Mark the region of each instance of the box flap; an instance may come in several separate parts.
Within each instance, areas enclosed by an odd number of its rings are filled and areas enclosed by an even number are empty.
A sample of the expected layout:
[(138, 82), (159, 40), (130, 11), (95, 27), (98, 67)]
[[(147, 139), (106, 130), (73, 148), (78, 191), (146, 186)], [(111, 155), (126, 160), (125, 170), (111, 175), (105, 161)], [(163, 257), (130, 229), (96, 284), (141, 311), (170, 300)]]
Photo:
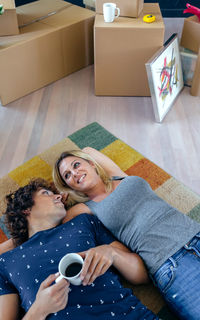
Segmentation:
[(0, 0), (0, 4), (2, 4), (5, 10), (10, 9), (8, 10), (12, 9), (15, 9), (15, 4), (14, 0)]
[(63, 25), (68, 26), (70, 26), (76, 23), (95, 16), (95, 12), (78, 6), (73, 5), (71, 6), (66, 8), (54, 15), (50, 16), (45, 19), (44, 18), (41, 22), (57, 28), (58, 27), (63, 27)]
[(200, 24), (198, 17), (195, 15), (188, 17), (186, 20), (196, 23)]
[(185, 19), (184, 22), (181, 39), (180, 44), (180, 45), (197, 53), (198, 53), (200, 44), (200, 23), (198, 20), (197, 15), (196, 17), (195, 15)]
[(40, 0), (35, 2), (24, 5), (17, 8), (18, 20), (19, 27), (30, 23), (38, 21), (36, 20), (41, 20), (50, 15), (54, 14), (59, 11), (64, 9), (65, 8), (72, 6), (72, 4), (61, 0)]

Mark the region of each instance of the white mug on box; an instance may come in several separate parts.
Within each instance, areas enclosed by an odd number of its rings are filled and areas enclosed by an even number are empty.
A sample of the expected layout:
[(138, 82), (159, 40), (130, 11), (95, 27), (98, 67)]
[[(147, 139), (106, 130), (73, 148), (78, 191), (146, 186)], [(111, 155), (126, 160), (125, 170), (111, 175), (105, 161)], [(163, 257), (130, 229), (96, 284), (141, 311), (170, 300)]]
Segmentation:
[[(115, 3), (104, 3), (103, 5), (103, 9), (104, 21), (107, 22), (113, 22), (115, 18), (119, 17), (120, 13), (120, 9), (118, 7), (117, 8)], [(117, 15), (115, 15), (115, 14), (117, 10)]]

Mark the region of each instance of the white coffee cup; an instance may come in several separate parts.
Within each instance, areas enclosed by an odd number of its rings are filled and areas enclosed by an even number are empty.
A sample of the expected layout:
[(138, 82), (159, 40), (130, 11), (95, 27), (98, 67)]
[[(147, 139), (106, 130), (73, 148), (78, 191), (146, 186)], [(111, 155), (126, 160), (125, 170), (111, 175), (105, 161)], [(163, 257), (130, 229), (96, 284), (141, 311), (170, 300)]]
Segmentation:
[(82, 281), (81, 282), (80, 275), (82, 270), (83, 264), (84, 263), (83, 259), (79, 254), (75, 253), (70, 253), (63, 256), (59, 263), (58, 270), (60, 274), (60, 276), (56, 279), (56, 283), (62, 279), (67, 279), (71, 284), (76, 285), (80, 285)]
[[(117, 8), (115, 3), (104, 3), (103, 5), (103, 9), (104, 21), (107, 22), (113, 22), (115, 18), (119, 17), (120, 13), (120, 9), (118, 7)], [(115, 15), (115, 13), (117, 10), (117, 15)]]

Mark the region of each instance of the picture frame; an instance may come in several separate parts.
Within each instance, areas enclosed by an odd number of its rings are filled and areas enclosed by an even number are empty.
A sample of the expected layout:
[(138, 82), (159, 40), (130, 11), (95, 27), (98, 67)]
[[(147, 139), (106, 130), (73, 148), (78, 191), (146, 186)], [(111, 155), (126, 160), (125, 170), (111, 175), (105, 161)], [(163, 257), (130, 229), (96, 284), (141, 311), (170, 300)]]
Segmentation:
[(155, 120), (160, 123), (164, 118), (171, 108), (173, 104), (179, 93), (180, 93), (184, 86), (182, 69), (180, 53), (179, 48), (178, 35), (175, 33), (166, 41), (161, 49), (155, 53), (155, 55), (145, 64), (147, 73), (153, 106), (155, 116)]

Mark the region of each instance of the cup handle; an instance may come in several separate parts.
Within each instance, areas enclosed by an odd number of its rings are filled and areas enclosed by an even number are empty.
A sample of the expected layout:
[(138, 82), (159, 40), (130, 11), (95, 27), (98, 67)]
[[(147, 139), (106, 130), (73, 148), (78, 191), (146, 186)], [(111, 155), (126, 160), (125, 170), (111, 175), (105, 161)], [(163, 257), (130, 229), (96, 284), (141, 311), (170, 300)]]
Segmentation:
[(115, 18), (119, 17), (120, 13), (120, 10), (117, 6), (116, 11), (117, 9), (117, 16), (116, 14)]
[(56, 278), (55, 282), (57, 283), (64, 278), (62, 274), (59, 274), (61, 275), (57, 278)]

